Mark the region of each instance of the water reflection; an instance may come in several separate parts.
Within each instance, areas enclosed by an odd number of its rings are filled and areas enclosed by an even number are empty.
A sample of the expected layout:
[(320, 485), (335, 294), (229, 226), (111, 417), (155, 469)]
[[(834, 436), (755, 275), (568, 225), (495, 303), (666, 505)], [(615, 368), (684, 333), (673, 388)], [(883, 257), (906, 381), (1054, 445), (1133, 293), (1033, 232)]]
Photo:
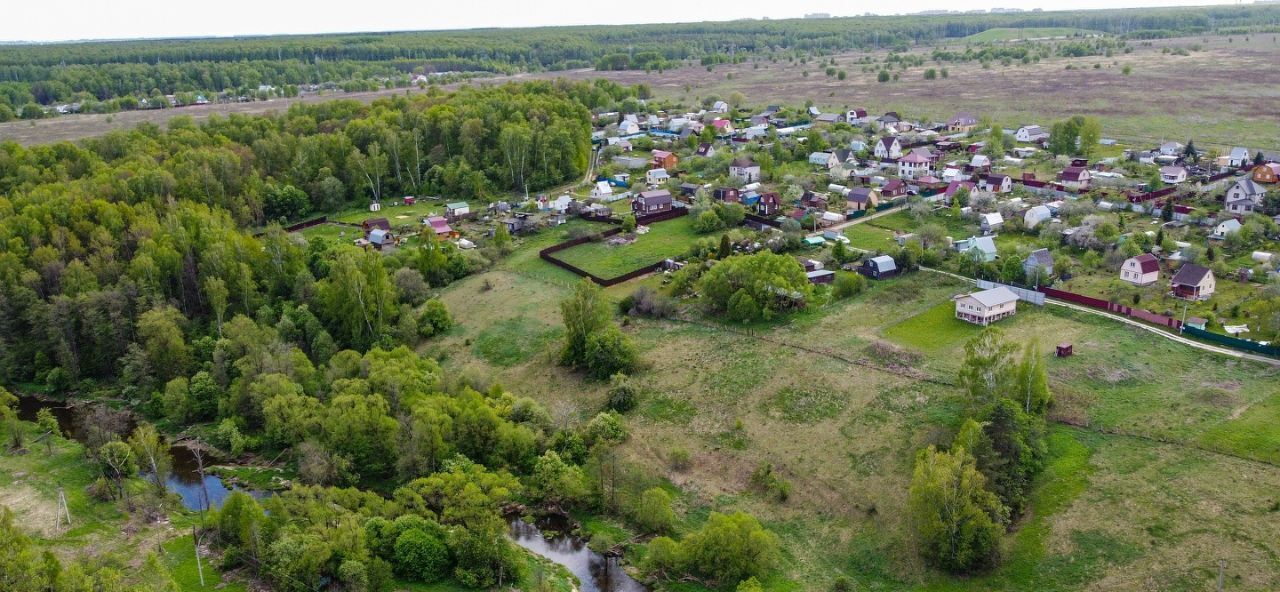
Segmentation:
[[(172, 459), (172, 470), (166, 484), (169, 489), (180, 496), (184, 507), (190, 510), (220, 507), (233, 490), (244, 491), (259, 499), (269, 496), (268, 492), (230, 486), (219, 476), (207, 473), (202, 476), (195, 453), (186, 446), (176, 445), (169, 448)], [(34, 422), (40, 409), (49, 409), (55, 417), (64, 435), (82, 443), (86, 441), (88, 435), (81, 411), (58, 402), (44, 400), (28, 395), (19, 395), (18, 419)], [(127, 428), (131, 431), (133, 426), (131, 421)]]
[(583, 539), (562, 533), (549, 538), (544, 537), (542, 531), (536, 526), (516, 518), (510, 522), (511, 535), (514, 541), (522, 547), (568, 568), (580, 581), (580, 592), (647, 592), (646, 587), (626, 574), (617, 558), (604, 556), (590, 549)]

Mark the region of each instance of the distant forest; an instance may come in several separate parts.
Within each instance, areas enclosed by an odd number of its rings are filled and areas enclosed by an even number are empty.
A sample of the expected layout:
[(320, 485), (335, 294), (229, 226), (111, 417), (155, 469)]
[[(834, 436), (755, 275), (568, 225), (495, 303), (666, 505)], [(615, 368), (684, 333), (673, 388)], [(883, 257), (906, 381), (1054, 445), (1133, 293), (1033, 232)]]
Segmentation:
[(662, 69), (690, 59), (709, 64), (777, 53), (820, 54), (859, 49), (906, 48), (958, 39), (993, 28), (1069, 27), (1140, 39), (1247, 30), (1274, 30), (1280, 27), (1280, 4), (1208, 7), (778, 20), (624, 26), (603, 26), (227, 38), (120, 41), (0, 46), (0, 119), (47, 116), (46, 106), (75, 101), (97, 111), (168, 106), (162, 95), (211, 95), (223, 93), (253, 97), (262, 84), (293, 92), (301, 85), (332, 83), (350, 90), (409, 85), (414, 75), (438, 72), (481, 72), (504, 73), (596, 67), (602, 69)]

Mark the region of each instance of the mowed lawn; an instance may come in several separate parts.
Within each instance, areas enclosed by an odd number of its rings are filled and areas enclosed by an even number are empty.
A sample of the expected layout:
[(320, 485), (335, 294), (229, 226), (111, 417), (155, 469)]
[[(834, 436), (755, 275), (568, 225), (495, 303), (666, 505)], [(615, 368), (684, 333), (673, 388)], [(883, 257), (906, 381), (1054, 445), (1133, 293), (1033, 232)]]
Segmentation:
[[(613, 246), (604, 241), (588, 243), (559, 252), (554, 255), (561, 260), (602, 278), (612, 278), (687, 252), (692, 242), (702, 237), (693, 230), (691, 216), (679, 218), (650, 225), (648, 234), (638, 235), (635, 243)], [(704, 235), (715, 237), (719, 235)]]
[(955, 304), (951, 302), (943, 302), (918, 315), (891, 326), (884, 330), (884, 335), (892, 341), (927, 352), (933, 352), (947, 349), (964, 342), (980, 333), (982, 327), (955, 318)]

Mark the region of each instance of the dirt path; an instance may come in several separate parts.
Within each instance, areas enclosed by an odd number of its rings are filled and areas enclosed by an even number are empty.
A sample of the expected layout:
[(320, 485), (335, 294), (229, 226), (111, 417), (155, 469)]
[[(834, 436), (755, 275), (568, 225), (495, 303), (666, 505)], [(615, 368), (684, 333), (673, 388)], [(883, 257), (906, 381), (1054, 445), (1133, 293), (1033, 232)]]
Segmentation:
[[(1253, 354), (1200, 342), (1166, 330), (1134, 320), (1130, 318), (1051, 298), (1045, 297), (1045, 303), (1054, 305), (1097, 316), (1103, 317), (1145, 330), (1165, 338), (1200, 350), (1236, 358), (1258, 362), (1274, 366), (1280, 367), (1280, 359)], [(976, 280), (956, 274), (932, 268), (920, 267), (921, 270), (948, 276), (971, 283)]]

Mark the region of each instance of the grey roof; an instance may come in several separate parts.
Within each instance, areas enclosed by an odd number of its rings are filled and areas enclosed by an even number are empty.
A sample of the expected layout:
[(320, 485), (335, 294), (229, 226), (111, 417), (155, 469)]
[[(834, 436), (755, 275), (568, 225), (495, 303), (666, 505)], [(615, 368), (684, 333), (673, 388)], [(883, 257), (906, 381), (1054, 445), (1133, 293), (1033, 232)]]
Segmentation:
[(1241, 188), (1245, 194), (1249, 196), (1265, 194), (1266, 190), (1260, 185), (1254, 181), (1249, 175), (1236, 182), (1235, 187)]
[(882, 273), (895, 270), (896, 266), (895, 262), (892, 257), (885, 255), (870, 258), (869, 262), (876, 267), (877, 270)]
[(981, 237), (973, 237), (965, 240), (969, 243), (967, 249), (977, 249), (985, 253), (997, 253), (997, 249), (993, 237), (987, 236)]
[(369, 242), (380, 245), (387, 241), (389, 232), (382, 229), (375, 229), (370, 232), (368, 238)]
[(1241, 147), (1234, 147), (1231, 151), (1229, 157), (1234, 160), (1246, 160), (1250, 158), (1249, 152), (1247, 148)]
[(1029, 255), (1026, 261), (1032, 264), (1042, 266), (1047, 268), (1053, 266), (1053, 260), (1052, 255), (1047, 248), (1042, 248), (1034, 251)]
[(997, 286), (999, 287), (970, 294), (968, 295), (984, 306), (989, 308), (1010, 302), (1018, 299), (1017, 295), (1008, 288), (1004, 286)]

